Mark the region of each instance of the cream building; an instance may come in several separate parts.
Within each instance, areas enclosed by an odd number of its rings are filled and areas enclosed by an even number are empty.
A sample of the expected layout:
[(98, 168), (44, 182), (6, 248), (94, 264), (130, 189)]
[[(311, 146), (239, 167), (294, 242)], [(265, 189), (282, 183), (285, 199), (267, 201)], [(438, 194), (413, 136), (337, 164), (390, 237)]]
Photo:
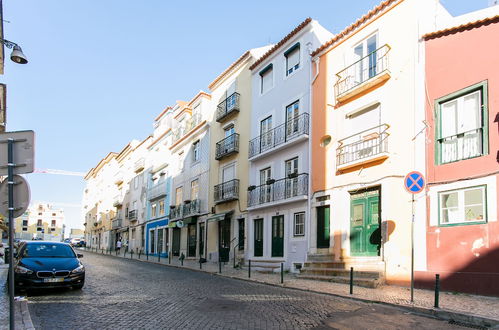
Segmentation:
[(25, 240), (29, 240), (35, 238), (40, 238), (44, 240), (62, 241), (63, 237), (64, 210), (60, 208), (56, 208), (50, 204), (44, 203), (33, 203), (21, 217), (15, 219), (15, 237)]

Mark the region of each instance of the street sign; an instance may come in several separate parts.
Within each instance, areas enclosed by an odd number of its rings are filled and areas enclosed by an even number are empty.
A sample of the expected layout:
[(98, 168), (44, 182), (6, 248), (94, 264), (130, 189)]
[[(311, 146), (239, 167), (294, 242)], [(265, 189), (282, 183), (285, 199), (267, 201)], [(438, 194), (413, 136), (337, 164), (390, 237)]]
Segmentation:
[(424, 188), (425, 184), (424, 178), (422, 174), (420, 172), (414, 171), (407, 174), (404, 180), (404, 185), (407, 191), (412, 194), (416, 194), (422, 192)]
[[(13, 178), (14, 186), (13, 184), (14, 202), (14, 218), (20, 217), (27, 209), (29, 205), (30, 201), (30, 191), (29, 186), (25, 178), (19, 175), (14, 175)], [(0, 214), (4, 216), (5, 218), (8, 217), (8, 180), (4, 180), (0, 185)]]
[(13, 169), (13, 174), (19, 174), (32, 173), (34, 170), (34, 131), (30, 130), (26, 131), (6, 132), (0, 134), (0, 175), (7, 175), (8, 171), (7, 167), (8, 161), (8, 139), (14, 139), (13, 148), (13, 157), (14, 155), (13, 163), (16, 165)]

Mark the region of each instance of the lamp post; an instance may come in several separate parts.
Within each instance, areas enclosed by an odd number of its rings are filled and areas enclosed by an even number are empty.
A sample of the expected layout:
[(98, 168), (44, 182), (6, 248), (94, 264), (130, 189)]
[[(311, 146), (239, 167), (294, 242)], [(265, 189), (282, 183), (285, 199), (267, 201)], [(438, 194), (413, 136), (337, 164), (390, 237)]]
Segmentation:
[[(10, 329), (15, 330), (14, 289), (14, 279), (13, 256), (14, 242), (13, 238), (14, 234), (14, 211), (13, 188), (13, 170), (11, 165), (12, 161), (12, 153), (10, 150), (9, 155), (9, 160), (8, 185), (8, 189), (9, 201), (8, 205), (9, 209), (9, 264), (8, 276), (9, 282), (9, 307)], [(10, 57), (13, 62), (20, 64), (25, 64), (29, 62), (23, 53), (21, 47), (17, 44), (8, 40), (0, 38), (0, 42), (8, 48), (13, 50)], [(9, 143), (9, 148), (12, 149), (12, 143)]]

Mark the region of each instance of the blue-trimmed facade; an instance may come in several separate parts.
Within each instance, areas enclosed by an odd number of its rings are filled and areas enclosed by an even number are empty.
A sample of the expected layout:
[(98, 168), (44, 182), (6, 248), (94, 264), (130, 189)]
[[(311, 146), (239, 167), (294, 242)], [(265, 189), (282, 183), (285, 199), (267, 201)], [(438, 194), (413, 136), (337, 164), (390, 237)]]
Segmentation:
[[(159, 251), (161, 257), (168, 257), (168, 231), (167, 227), (169, 222), (171, 178), (164, 173), (159, 175), (156, 173), (151, 173), (148, 186), (147, 195), (147, 221), (145, 225), (145, 251), (147, 254), (157, 256)], [(152, 180), (154, 176), (156, 176), (156, 180)], [(159, 246), (160, 251), (157, 250)]]

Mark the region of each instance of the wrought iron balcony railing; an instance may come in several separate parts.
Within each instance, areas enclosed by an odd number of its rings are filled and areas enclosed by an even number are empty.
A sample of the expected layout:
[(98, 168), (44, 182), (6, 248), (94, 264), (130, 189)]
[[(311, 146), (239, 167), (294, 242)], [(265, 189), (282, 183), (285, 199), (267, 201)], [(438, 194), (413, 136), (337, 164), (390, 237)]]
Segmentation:
[(199, 199), (195, 199), (193, 200), (188, 202), (184, 202), (184, 203), (179, 205), (173, 206), (170, 209), (170, 218), (173, 219), (177, 219), (185, 217), (187, 217), (199, 214), (201, 209), (201, 203)]
[(173, 143), (177, 142), (179, 140), (188, 133), (194, 128), (201, 123), (201, 114), (197, 113), (198, 114), (195, 114), (190, 118), (185, 121), (181, 126), (176, 128), (173, 133)]
[(286, 178), (275, 180), (268, 180), (267, 183), (259, 186), (250, 186), (248, 189), (248, 207), (255, 206), (272, 202), (285, 200), (291, 198), (308, 194), (308, 173), (297, 174), (293, 173)]
[(137, 210), (132, 210), (128, 212), (128, 219), (132, 221), (137, 220), (137, 212), (138, 214)]
[(112, 220), (112, 229), (117, 229), (122, 227), (122, 220), (121, 218), (117, 218)]
[(238, 153), (239, 151), (239, 134), (237, 133), (233, 133), (233, 134), (227, 137), (220, 141), (216, 144), (216, 148), (215, 159), (219, 160), (234, 153)]
[(249, 158), (253, 157), (264, 152), (294, 139), (302, 135), (309, 135), (309, 113), (303, 113), (297, 116), (261, 135), (253, 139), (249, 143)]
[(385, 44), (349, 66), (337, 73), (338, 81), (335, 85), (336, 92), (336, 96), (340, 97), (357, 86), (375, 77), (384, 71), (388, 69), (389, 61), (388, 63), (390, 46)]
[(383, 124), (360, 132), (340, 140), (336, 155), (337, 165), (338, 166), (354, 162), (374, 156), (388, 151), (388, 141), (387, 139), (389, 135), (388, 131), (389, 125), (387, 124)]
[(167, 183), (168, 182), (164, 181), (154, 185), (148, 189), (147, 196), (148, 200), (153, 200), (167, 195)]
[(447, 163), (476, 157), (483, 155), (482, 128), (479, 128), (444, 138), (437, 139), (440, 147), (440, 163)]
[(236, 92), (229, 96), (217, 106), (216, 121), (219, 122), (223, 121), (228, 115), (234, 112), (240, 112), (239, 103), (240, 94)]
[(234, 179), (214, 186), (214, 199), (215, 203), (220, 203), (239, 199), (239, 179)]

